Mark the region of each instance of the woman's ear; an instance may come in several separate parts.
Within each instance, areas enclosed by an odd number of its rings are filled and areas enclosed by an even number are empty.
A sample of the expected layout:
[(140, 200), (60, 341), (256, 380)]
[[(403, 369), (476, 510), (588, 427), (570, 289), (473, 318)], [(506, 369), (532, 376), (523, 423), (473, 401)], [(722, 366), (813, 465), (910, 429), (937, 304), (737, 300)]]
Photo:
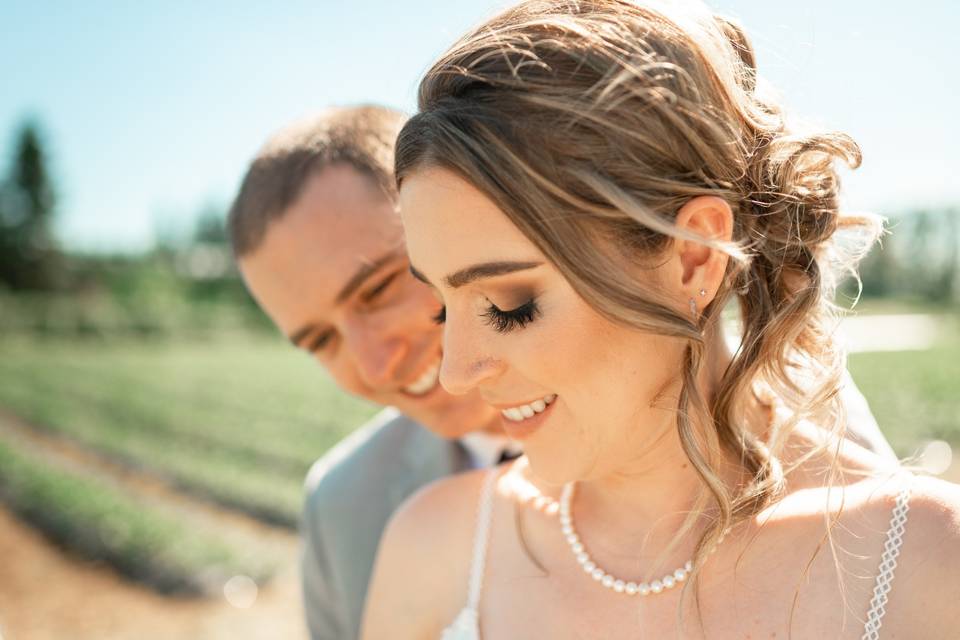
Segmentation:
[[(726, 269), (729, 256), (724, 252), (694, 241), (681, 238), (673, 243), (674, 257), (679, 266), (678, 271), (681, 280), (678, 284), (687, 298), (693, 298), (700, 310), (712, 301), (721, 285)], [(676, 227), (706, 239), (727, 242), (732, 241), (733, 215), (730, 205), (724, 199), (714, 196), (698, 196), (685, 203), (678, 212), (675, 221)]]

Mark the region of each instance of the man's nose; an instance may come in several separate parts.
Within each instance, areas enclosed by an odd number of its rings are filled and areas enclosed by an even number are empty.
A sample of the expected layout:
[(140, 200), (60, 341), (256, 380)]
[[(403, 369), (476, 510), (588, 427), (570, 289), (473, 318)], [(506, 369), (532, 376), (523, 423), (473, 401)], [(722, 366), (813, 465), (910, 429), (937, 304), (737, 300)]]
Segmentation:
[(356, 324), (345, 330), (347, 346), (354, 359), (361, 379), (370, 387), (376, 389), (392, 388), (400, 382), (397, 377), (408, 351), (408, 343), (402, 337), (382, 326), (367, 326)]

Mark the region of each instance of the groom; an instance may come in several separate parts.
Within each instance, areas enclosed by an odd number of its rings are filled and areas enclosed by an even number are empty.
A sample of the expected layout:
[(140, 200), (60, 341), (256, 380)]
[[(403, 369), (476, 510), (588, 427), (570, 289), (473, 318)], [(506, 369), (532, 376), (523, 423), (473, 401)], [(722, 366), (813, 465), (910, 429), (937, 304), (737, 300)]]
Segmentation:
[[(438, 385), (442, 331), (431, 319), (440, 307), (428, 289), (411, 276), (404, 248), (392, 170), (394, 140), (405, 118), (401, 113), (379, 106), (332, 109), (273, 136), (252, 161), (229, 215), (230, 236), (243, 278), (256, 301), (293, 345), (312, 354), (344, 390), (387, 408), (317, 461), (307, 477), (303, 522), (302, 585), (308, 627), (313, 640), (354, 638), (358, 635), (363, 603), (379, 539), (390, 515), (408, 495), (435, 479), (463, 470), (494, 465), (509, 451), (495, 411), (474, 394), (452, 397)], [(893, 455), (858, 390), (850, 383), (843, 392), (855, 438), (881, 454)]]
[(311, 354), (344, 390), (388, 408), (322, 457), (308, 473), (303, 521), (302, 585), (308, 625), (313, 639), (344, 639), (357, 637), (364, 599), (379, 539), (390, 515), (408, 495), (434, 480), (466, 469), (495, 465), (506, 446), (496, 411), (476, 396), (451, 397), (438, 384), (442, 332), (432, 319), (440, 307), (428, 289), (412, 277), (405, 252), (392, 171), (394, 141), (405, 118), (400, 113), (379, 106), (329, 110), (311, 120), (293, 125), (271, 138), (250, 165), (229, 215), (229, 233), (243, 278), (253, 297), (293, 345)]

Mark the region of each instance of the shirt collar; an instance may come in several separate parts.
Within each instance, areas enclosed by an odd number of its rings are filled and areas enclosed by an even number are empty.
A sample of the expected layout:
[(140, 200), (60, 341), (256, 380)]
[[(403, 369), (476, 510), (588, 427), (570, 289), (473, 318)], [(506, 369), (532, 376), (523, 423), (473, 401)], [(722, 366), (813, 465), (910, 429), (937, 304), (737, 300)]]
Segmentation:
[(504, 435), (496, 435), (478, 431), (461, 436), (460, 441), (467, 451), (475, 468), (488, 468), (497, 464), (503, 452), (519, 453), (522, 449), (519, 444), (511, 440)]

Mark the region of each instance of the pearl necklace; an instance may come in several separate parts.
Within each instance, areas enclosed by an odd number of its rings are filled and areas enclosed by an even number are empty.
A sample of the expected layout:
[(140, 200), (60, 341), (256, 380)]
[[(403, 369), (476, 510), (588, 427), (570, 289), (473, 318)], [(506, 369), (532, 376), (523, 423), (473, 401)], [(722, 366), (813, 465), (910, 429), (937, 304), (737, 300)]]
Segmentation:
[[(693, 568), (692, 560), (688, 560), (683, 566), (650, 583), (641, 583), (621, 580), (606, 572), (593, 561), (580, 540), (573, 523), (571, 504), (574, 492), (574, 483), (568, 483), (563, 487), (559, 507), (561, 530), (569, 545), (577, 561), (586, 573), (603, 586), (618, 593), (647, 596), (652, 593), (657, 594), (670, 589), (685, 581)], [(731, 529), (727, 528), (721, 535), (709, 553), (713, 553)]]

